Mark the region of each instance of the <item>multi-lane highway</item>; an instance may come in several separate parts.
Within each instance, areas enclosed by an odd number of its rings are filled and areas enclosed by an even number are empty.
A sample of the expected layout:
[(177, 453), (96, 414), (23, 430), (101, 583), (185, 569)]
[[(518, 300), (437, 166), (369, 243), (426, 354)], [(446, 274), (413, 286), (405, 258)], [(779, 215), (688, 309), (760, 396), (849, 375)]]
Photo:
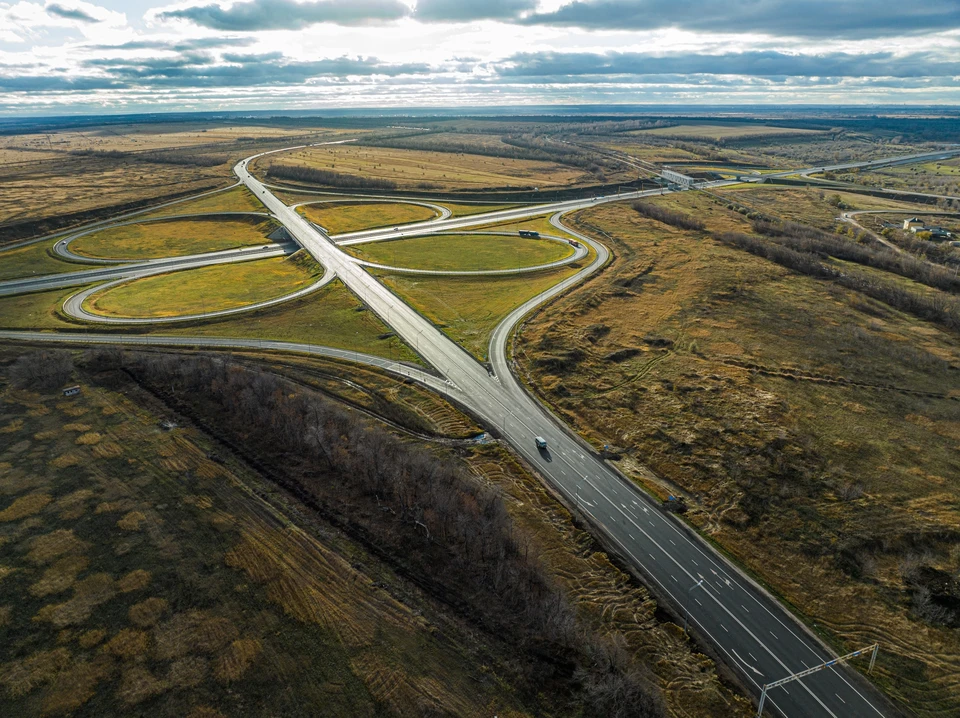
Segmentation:
[[(343, 252), (336, 243), (279, 200), (248, 171), (249, 157), (234, 168), (240, 180), (269, 208), (297, 242), (334, 273), (419, 354), (453, 384), (442, 391), (471, 410), (512, 444), (571, 504), (575, 504), (603, 536), (647, 578), (654, 590), (688, 618), (690, 625), (758, 695), (762, 685), (832, 658), (829, 652), (782, 607), (599, 458), (580, 438), (556, 419), (523, 389), (508, 368), (505, 346), (513, 325), (536, 303), (532, 301), (515, 311), (498, 329), (491, 344), (492, 374)], [(768, 695), (768, 707), (787, 716), (878, 716), (884, 713), (868, 684), (846, 667), (833, 667)], [(589, 206), (601, 199), (571, 201), (496, 213), (505, 219), (526, 217), (552, 210), (559, 213)], [(598, 259), (565, 284), (577, 282), (606, 262), (607, 250), (586, 236), (577, 236), (596, 250)], [(401, 235), (395, 229), (362, 233), (366, 242)], [(463, 219), (430, 224), (430, 232), (465, 226)], [(535, 435), (547, 438), (547, 448), (539, 451), (534, 442)], [(567, 288), (563, 285), (545, 294), (552, 295)], [(361, 239), (353, 235), (343, 243)]]

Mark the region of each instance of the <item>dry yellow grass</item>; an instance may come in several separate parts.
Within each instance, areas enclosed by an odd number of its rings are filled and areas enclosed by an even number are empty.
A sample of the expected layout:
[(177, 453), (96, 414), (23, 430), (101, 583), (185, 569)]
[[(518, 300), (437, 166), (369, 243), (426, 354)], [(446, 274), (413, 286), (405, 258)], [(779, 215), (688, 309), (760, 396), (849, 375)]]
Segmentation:
[(88, 543), (77, 538), (72, 529), (60, 529), (37, 537), (30, 542), (30, 550), (27, 555), (27, 560), (34, 564), (43, 564), (67, 554), (78, 554), (84, 552), (90, 547)]
[(83, 433), (88, 432), (92, 429), (92, 426), (84, 423), (75, 422), (73, 423), (64, 424), (63, 429), (65, 431), (70, 431)]
[(57, 457), (50, 461), (51, 466), (58, 469), (63, 469), (83, 463), (84, 459), (83, 455), (76, 451), (70, 451), (58, 457)]
[(11, 422), (0, 428), (0, 433), (4, 434), (9, 433), (14, 433), (19, 431), (23, 427), (24, 423), (23, 419), (16, 419)]
[(124, 671), (116, 696), (126, 705), (131, 706), (153, 697), (167, 690), (168, 686), (165, 681), (158, 680), (145, 666), (133, 666)]
[(146, 655), (150, 642), (149, 634), (141, 630), (126, 628), (120, 631), (104, 645), (104, 650), (124, 660), (131, 660)]
[(194, 687), (205, 680), (210, 671), (208, 659), (198, 656), (186, 656), (172, 662), (165, 680), (171, 685), (182, 688)]
[(149, 627), (155, 625), (157, 622), (167, 610), (169, 605), (167, 600), (159, 597), (151, 597), (130, 607), (128, 614), (130, 621), (135, 625), (142, 627)]
[(141, 511), (131, 511), (123, 516), (116, 524), (120, 528), (126, 531), (137, 531), (146, 520), (146, 516)]
[(142, 569), (137, 569), (121, 577), (117, 582), (117, 588), (122, 593), (127, 593), (143, 589), (150, 585), (152, 577), (150, 572)]
[(101, 434), (94, 432), (87, 432), (76, 438), (75, 442), (77, 445), (90, 446), (98, 444), (102, 438)]
[(0, 627), (5, 627), (9, 623), (12, 612), (12, 608), (9, 606), (0, 606)]
[(214, 662), (213, 673), (217, 680), (226, 683), (240, 680), (253, 663), (262, 650), (261, 642), (256, 639), (241, 638), (233, 641), (218, 657)]
[(78, 638), (78, 644), (85, 649), (89, 649), (101, 643), (107, 635), (106, 631), (102, 629), (91, 629), (81, 634)]
[(109, 677), (112, 672), (111, 662), (107, 656), (99, 656), (91, 661), (77, 661), (58, 673), (51, 683), (50, 688), (44, 697), (41, 706), (43, 715), (69, 715), (82, 706), (95, 695), (97, 685)]
[(15, 500), (8, 506), (0, 512), (0, 522), (6, 522), (18, 520), (38, 513), (50, 503), (53, 499), (49, 494), (39, 493), (21, 497)]
[(426, 182), (446, 188), (543, 187), (567, 186), (580, 180), (584, 174), (581, 170), (551, 162), (505, 159), (487, 156), (343, 145), (311, 148), (271, 156), (259, 162), (258, 167), (266, 168), (273, 164), (298, 165), (344, 174), (387, 180), (408, 187)]
[(193, 652), (206, 653), (215, 653), (237, 638), (238, 631), (235, 626), (229, 619), (214, 616), (202, 611), (190, 611), (177, 614), (154, 629), (154, 656), (159, 660), (169, 660), (181, 657)]
[(24, 659), (7, 663), (0, 666), (0, 684), (4, 685), (9, 693), (14, 696), (24, 695), (38, 686), (51, 680), (61, 671), (71, 664), (71, 653), (65, 648), (57, 648), (49, 651), (40, 651)]
[(107, 573), (98, 573), (87, 576), (73, 585), (74, 596), (66, 602), (58, 604), (51, 604), (43, 607), (33, 619), (39, 622), (47, 622), (58, 628), (80, 625), (86, 622), (95, 608), (113, 598), (117, 592), (116, 582)]
[(90, 560), (84, 556), (68, 556), (58, 560), (45, 570), (39, 581), (31, 585), (29, 589), (31, 595), (41, 597), (62, 592), (73, 586), (79, 573), (87, 568)]

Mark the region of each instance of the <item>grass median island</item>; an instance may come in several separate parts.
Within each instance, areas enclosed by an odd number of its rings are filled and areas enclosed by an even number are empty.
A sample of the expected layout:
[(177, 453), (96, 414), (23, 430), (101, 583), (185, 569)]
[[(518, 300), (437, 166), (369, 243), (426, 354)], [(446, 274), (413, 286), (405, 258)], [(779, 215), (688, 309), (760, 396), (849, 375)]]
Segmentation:
[[(382, 281), (402, 298), (440, 328), (454, 341), (481, 360), (486, 359), (489, 339), (494, 328), (511, 310), (578, 271), (575, 265), (564, 268), (516, 276), (490, 277), (436, 277), (377, 273)], [(590, 262), (589, 257), (583, 261), (584, 266)]]
[(52, 329), (68, 330), (77, 329), (78, 325), (62, 318), (59, 311), (66, 299), (86, 288), (81, 285), (67, 288), (10, 296), (0, 296), (0, 329), (17, 330)]
[(437, 212), (429, 207), (401, 202), (331, 202), (298, 207), (297, 211), (307, 219), (323, 227), (330, 234), (338, 234), (425, 221), (438, 217)]
[(47, 241), (9, 250), (0, 250), (0, 281), (36, 276), (82, 270), (89, 267), (84, 265), (68, 262), (57, 258), (51, 254), (54, 242)]
[(70, 243), (70, 250), (76, 254), (96, 258), (123, 259), (154, 259), (224, 250), (270, 243), (268, 236), (278, 225), (273, 221), (258, 216), (239, 217), (221, 216), (216, 217), (150, 222), (113, 227), (82, 236)]
[(368, 309), (336, 278), (323, 288), (302, 298), (270, 308), (219, 320), (210, 320), (199, 324), (174, 328), (169, 326), (155, 329), (151, 334), (183, 336), (224, 337), (254, 339), (258, 338), (320, 345), (361, 352), (401, 361), (419, 363), (417, 356), (372, 312)]
[(453, 203), (445, 201), (438, 201), (438, 203), (450, 210), (452, 217), (462, 217), (491, 212), (513, 209), (523, 205), (517, 204), (465, 204)]
[(121, 284), (94, 294), (85, 303), (90, 312), (114, 317), (147, 318), (181, 316), (237, 308), (289, 294), (307, 286), (321, 277), (324, 270), (312, 259), (302, 251), (290, 256), (204, 267), (148, 277)]
[(261, 212), (266, 210), (263, 204), (243, 185), (192, 200), (188, 200), (142, 215), (142, 218), (152, 218), (183, 214), (221, 212)]
[(572, 255), (575, 250), (571, 245), (547, 239), (530, 239), (513, 236), (474, 234), (436, 235), (348, 246), (343, 249), (358, 258), (380, 264), (397, 267), (432, 270), (467, 271), (496, 270), (535, 266), (558, 261)]

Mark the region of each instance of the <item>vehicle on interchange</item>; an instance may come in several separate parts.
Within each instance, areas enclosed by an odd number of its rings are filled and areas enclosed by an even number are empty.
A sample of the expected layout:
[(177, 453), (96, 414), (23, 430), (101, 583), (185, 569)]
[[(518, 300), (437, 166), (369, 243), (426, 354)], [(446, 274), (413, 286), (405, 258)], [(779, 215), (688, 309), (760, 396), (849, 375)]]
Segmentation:
[(527, 238), (540, 238), (540, 233), (536, 231), (528, 230), (519, 230), (519, 236)]

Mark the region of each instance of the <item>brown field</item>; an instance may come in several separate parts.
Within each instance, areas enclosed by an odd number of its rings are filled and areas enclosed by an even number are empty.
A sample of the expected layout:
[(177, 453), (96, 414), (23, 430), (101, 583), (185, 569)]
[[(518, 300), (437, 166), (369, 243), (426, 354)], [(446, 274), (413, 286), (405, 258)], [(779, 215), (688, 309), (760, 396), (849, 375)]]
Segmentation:
[(65, 156), (31, 165), (28, 169), (14, 168), (0, 170), (0, 179), (3, 183), (5, 201), (0, 209), (0, 226), (23, 222), (57, 218), (68, 207), (70, 213), (88, 212), (140, 201), (158, 201), (192, 191), (198, 192), (226, 184), (225, 178), (213, 168), (205, 168), (164, 165), (147, 167), (141, 164), (121, 164), (100, 158)]
[(824, 133), (815, 130), (781, 127), (750, 123), (720, 123), (713, 122), (704, 124), (696, 123), (688, 124), (684, 123), (674, 126), (632, 131), (626, 134), (641, 135), (653, 135), (663, 137), (684, 137), (710, 139), (733, 139), (745, 137), (759, 137), (801, 135), (815, 135)]
[(389, 180), (401, 187), (411, 188), (423, 183), (447, 189), (475, 189), (541, 186), (546, 187), (567, 186), (580, 180), (583, 173), (577, 169), (550, 162), (507, 159), (477, 155), (458, 155), (453, 153), (420, 151), (346, 145), (317, 147), (269, 156), (259, 160), (257, 165), (262, 174), (271, 164), (298, 165), (345, 174), (361, 175), (366, 178)]
[[(292, 129), (264, 126), (217, 126), (206, 123), (145, 123), (139, 124), (105, 126), (101, 129), (65, 130), (39, 134), (16, 135), (0, 138), (0, 147), (7, 150), (64, 152), (82, 150), (119, 151), (137, 151), (194, 147), (201, 145), (232, 143), (245, 139), (267, 140), (272, 139), (299, 138), (308, 133), (302, 129)], [(338, 134), (338, 130), (324, 130), (325, 134)], [(356, 131), (350, 130), (352, 136)]]
[[(837, 219), (842, 211), (884, 209), (903, 209), (906, 213), (922, 211), (923, 206), (894, 200), (847, 192), (837, 192), (830, 189), (807, 188), (770, 185), (737, 185), (730, 188), (717, 189), (716, 194), (756, 211), (786, 220), (805, 223), (824, 229), (833, 229), (839, 224)], [(839, 209), (829, 202), (835, 195), (840, 197), (847, 209)]]
[[(654, 494), (684, 496), (690, 508), (686, 518), (793, 606), (839, 650), (880, 641), (882, 651), (872, 679), (891, 696), (922, 716), (946, 716), (956, 707), (954, 687), (960, 675), (960, 639), (928, 597), (927, 576), (955, 575), (960, 567), (960, 490), (956, 460), (960, 411), (954, 373), (960, 362), (960, 338), (858, 294), (799, 275), (708, 238), (643, 218), (625, 204), (584, 210), (576, 216), (583, 232), (597, 226), (608, 233), (617, 258), (604, 274), (527, 322), (516, 351), (522, 372), (553, 408), (596, 446), (612, 445), (622, 452), (620, 468)], [(688, 193), (661, 200), (704, 220), (711, 231), (749, 231), (747, 220), (704, 197)]]
[[(165, 407), (128, 384), (122, 393), (95, 386), (82, 378), (84, 394), (66, 403), (58, 394), (39, 394), (5, 389), (0, 397), (2, 417), (27, 413), (0, 455), (6, 478), (0, 487), (0, 563), (6, 571), (0, 589), (6, 639), (0, 647), (0, 701), (7, 715), (70, 715), (83, 708), (105, 715), (127, 715), (147, 709), (158, 715), (249, 715), (249, 706), (269, 703), (272, 710), (285, 715), (407, 715), (426, 703), (459, 715), (482, 715), (491, 709), (518, 716), (526, 714), (509, 689), (478, 671), (477, 654), (492, 662), (486, 647), (377, 560), (312, 516), (294, 525), (286, 499), (241, 462), (217, 463), (209, 458), (212, 440), (192, 427), (164, 432), (156, 427)], [(78, 418), (102, 437), (96, 444), (76, 443)]]

